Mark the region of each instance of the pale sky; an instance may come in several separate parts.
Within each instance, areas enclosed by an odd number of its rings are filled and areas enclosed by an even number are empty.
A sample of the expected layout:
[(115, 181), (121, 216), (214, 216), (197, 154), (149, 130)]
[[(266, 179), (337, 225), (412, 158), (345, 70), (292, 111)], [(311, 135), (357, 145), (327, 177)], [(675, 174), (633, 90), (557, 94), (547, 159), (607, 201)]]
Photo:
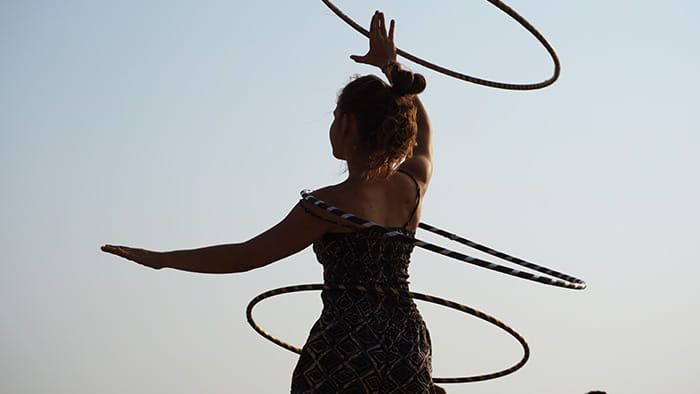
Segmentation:
[[(18, 394), (169, 393), (287, 393), (297, 356), (261, 338), (245, 321), (245, 305), (257, 294), (276, 287), (321, 281), (321, 267), (309, 249), (262, 269), (238, 275), (203, 275), (169, 270), (153, 271), (99, 251), (99, 245), (110, 243), (165, 250), (244, 241), (280, 220), (299, 198), (299, 191), (343, 181), (343, 165), (331, 157), (327, 134), (337, 93), (352, 76), (377, 71), (349, 60), (349, 54), (364, 54), (368, 43), (318, 1), (176, 1), (6, 1), (0, 3), (0, 289), (0, 392)], [(423, 99), (434, 124), (435, 172), (423, 209), (423, 221), (588, 281), (585, 291), (560, 289), (523, 281), (418, 250), (411, 268), (411, 289), (467, 304), (501, 319), (523, 335), (532, 349), (531, 361), (513, 375), (487, 382), (445, 385), (450, 393), (583, 393), (595, 389), (614, 394), (697, 394), (700, 357), (699, 231), (700, 213), (700, 130), (697, 119), (700, 61), (697, 1), (564, 1), (508, 1), (546, 36), (561, 56), (562, 76), (553, 86), (534, 92), (503, 91), (465, 83), (403, 61), (429, 80)], [(488, 2), (341, 1), (336, 4), (365, 26), (376, 8), (397, 19), (396, 42), (402, 49), (467, 74), (511, 82), (536, 82), (550, 77), (552, 62), (536, 40)], [(465, 314), (418, 302), (433, 337), (434, 377), (465, 376), (500, 370), (518, 361), (521, 349), (509, 335)], [(318, 292), (270, 298), (255, 309), (258, 322), (272, 334), (300, 347), (321, 309)], [(479, 257), (477, 253), (440, 240), (441, 244)]]

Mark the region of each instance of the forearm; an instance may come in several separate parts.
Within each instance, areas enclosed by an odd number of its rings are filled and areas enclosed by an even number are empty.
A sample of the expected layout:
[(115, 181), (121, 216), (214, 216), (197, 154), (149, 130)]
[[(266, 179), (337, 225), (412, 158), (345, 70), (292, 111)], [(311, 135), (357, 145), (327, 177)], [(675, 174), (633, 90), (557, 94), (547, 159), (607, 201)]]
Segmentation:
[(159, 259), (162, 263), (162, 268), (171, 268), (190, 272), (220, 274), (242, 272), (253, 268), (246, 265), (245, 260), (240, 258), (242, 244), (225, 244), (189, 250), (179, 250), (159, 253)]

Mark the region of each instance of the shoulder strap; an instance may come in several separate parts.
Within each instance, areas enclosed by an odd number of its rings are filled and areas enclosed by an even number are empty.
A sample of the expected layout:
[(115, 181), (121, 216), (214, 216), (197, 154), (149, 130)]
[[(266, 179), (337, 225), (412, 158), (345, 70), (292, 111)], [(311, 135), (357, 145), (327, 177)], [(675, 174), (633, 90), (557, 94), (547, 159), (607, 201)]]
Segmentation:
[(421, 192), (419, 183), (417, 181), (413, 175), (403, 170), (400, 169), (396, 171), (406, 175), (413, 181), (416, 187), (416, 203), (407, 221), (404, 225), (403, 228), (407, 227), (413, 218), (418, 207), (420, 202), (420, 198)]

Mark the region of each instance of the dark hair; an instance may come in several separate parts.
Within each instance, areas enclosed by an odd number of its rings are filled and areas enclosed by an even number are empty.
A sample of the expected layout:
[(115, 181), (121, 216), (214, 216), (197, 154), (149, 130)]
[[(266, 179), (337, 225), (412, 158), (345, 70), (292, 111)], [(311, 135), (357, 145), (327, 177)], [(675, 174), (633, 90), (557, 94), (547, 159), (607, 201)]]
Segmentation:
[(415, 96), (426, 89), (426, 81), (423, 76), (402, 69), (397, 65), (391, 69), (392, 86), (373, 74), (356, 78), (345, 86), (339, 96), (337, 104), (339, 111), (343, 114), (352, 114), (356, 119), (362, 147), (368, 155), (368, 167), (363, 176), (367, 179), (386, 177), (393, 173), (403, 159), (411, 156), (413, 148), (416, 144), (417, 125), (416, 120), (417, 110), (413, 101)]

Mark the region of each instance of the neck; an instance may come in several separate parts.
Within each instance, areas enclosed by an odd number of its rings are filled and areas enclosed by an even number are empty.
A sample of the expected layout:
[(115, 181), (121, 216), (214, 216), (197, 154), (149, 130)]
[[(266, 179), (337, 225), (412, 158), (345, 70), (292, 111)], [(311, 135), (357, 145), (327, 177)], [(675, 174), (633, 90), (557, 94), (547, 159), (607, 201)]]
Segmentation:
[(362, 175), (367, 168), (366, 162), (358, 162), (353, 160), (349, 160), (346, 162), (348, 170), (348, 177), (346, 182), (364, 182)]
[(366, 161), (362, 161), (360, 165), (356, 165), (351, 161), (347, 161), (348, 172), (348, 176), (345, 182), (347, 183), (358, 184), (358, 183), (365, 184), (379, 182), (385, 179), (382, 175), (379, 176), (370, 180), (363, 177), (363, 173), (365, 173), (367, 169)]

